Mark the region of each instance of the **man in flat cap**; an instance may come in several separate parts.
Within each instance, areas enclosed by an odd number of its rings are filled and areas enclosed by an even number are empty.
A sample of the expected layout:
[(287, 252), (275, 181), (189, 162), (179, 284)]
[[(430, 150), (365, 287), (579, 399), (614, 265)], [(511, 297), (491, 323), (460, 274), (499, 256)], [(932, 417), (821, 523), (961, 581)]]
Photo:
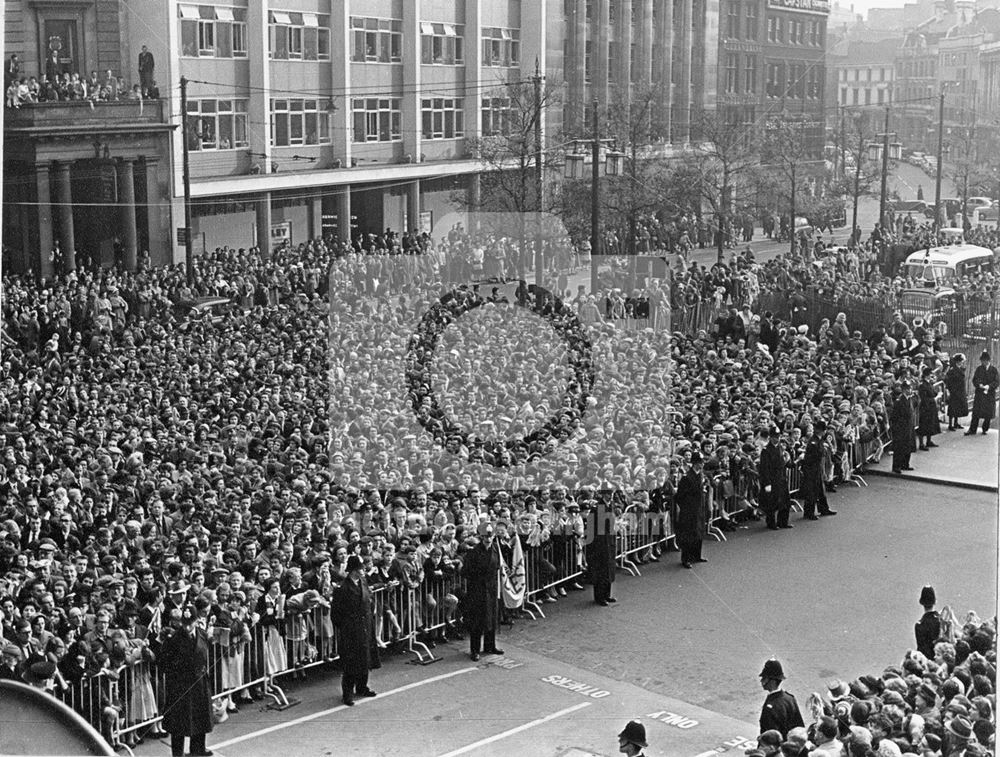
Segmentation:
[(640, 723), (634, 720), (628, 722), (624, 729), (618, 734), (619, 742), (619, 752), (629, 757), (643, 757), (642, 753), (642, 749), (648, 747), (646, 740), (646, 734), (644, 726)]
[(969, 428), (965, 435), (970, 436), (975, 434), (980, 420), (983, 421), (982, 433), (987, 434), (991, 421), (995, 416), (997, 390), (1000, 385), (1000, 373), (995, 366), (991, 365), (991, 357), (988, 351), (983, 351), (980, 356), (980, 364), (976, 369), (973, 375), (973, 385), (975, 390), (972, 415)]
[(494, 525), (488, 521), (484, 521), (478, 526), (479, 542), (469, 551), (463, 566), (463, 574), (467, 582), (463, 618), (469, 630), (470, 646), (470, 656), (473, 661), (479, 661), (481, 651), (491, 654), (504, 654), (496, 645), (496, 631), (498, 624), (499, 573), (500, 565), (499, 549), (495, 539)]
[(781, 663), (773, 658), (766, 661), (759, 676), (762, 688), (768, 693), (761, 711), (760, 720), (760, 727), (761, 733), (773, 729), (781, 733), (783, 739), (787, 737), (788, 732), (793, 728), (805, 726), (794, 696), (782, 689), (782, 682), (785, 678)]

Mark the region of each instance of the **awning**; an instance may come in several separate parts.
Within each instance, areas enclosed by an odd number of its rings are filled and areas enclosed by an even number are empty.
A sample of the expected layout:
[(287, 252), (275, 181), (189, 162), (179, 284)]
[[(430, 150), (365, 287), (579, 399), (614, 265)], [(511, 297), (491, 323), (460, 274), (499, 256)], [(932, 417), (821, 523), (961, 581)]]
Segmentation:
[(450, 24), (443, 24), (444, 36), (457, 36), (457, 31), (455, 26)]
[(271, 11), (271, 19), (272, 23), (291, 25), (291, 19), (289, 13), (277, 11)]
[(503, 29), (501, 30), (502, 38), (506, 40), (512, 39), (512, 35), (510, 30), (508, 29)]
[(421, 22), (420, 26), (421, 28), (421, 34), (426, 35), (434, 35), (434, 25), (430, 23), (425, 22)]
[(186, 5), (179, 5), (178, 8), (182, 19), (187, 19), (196, 20), (200, 19), (200, 14), (198, 9), (196, 6)]
[(226, 21), (234, 21), (234, 16), (232, 8), (219, 7), (215, 7), (215, 16), (217, 20)]
[(319, 24), (318, 15), (313, 13), (302, 13), (303, 23), (304, 27), (311, 27), (318, 28)]

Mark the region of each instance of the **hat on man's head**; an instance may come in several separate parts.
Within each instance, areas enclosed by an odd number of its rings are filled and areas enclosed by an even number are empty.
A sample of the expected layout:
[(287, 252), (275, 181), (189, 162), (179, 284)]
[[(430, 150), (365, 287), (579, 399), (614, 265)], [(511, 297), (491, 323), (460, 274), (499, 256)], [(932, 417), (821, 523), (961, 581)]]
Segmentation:
[(920, 605), (924, 606), (928, 606), (936, 604), (936, 594), (934, 588), (929, 585), (925, 585), (921, 591), (919, 601)]
[(779, 730), (769, 729), (760, 734), (757, 738), (758, 744), (777, 748), (781, 745), (783, 738)]
[(346, 566), (346, 572), (349, 573), (358, 570), (362, 570), (364, 564), (362, 559), (357, 555), (352, 554), (348, 558)]
[(619, 735), (619, 739), (623, 740), (641, 748), (649, 747), (646, 741), (646, 734), (644, 726), (638, 722), (633, 720), (628, 722), (624, 729)]
[(964, 740), (970, 739), (972, 735), (972, 727), (969, 721), (964, 717), (959, 715), (949, 721), (945, 727), (947, 731), (957, 738)]
[(43, 683), (54, 676), (56, 671), (56, 664), (50, 661), (39, 661), (31, 665), (24, 673), (25, 680), (30, 684), (38, 685)]
[(836, 738), (839, 732), (838, 726), (836, 720), (829, 716), (822, 716), (817, 723), (817, 732), (829, 739)]
[(983, 361), (987, 361), (987, 362), (991, 360), (991, 357), (989, 352), (984, 350), (981, 354), (980, 356), (980, 360)]
[(848, 684), (844, 681), (835, 679), (831, 681), (826, 685), (830, 693), (831, 700), (835, 702), (845, 698), (850, 695), (850, 690)]
[(935, 689), (928, 684), (924, 683), (917, 690), (916, 695), (924, 699), (927, 704), (932, 706), (935, 704), (937, 696)]
[(700, 451), (694, 450), (691, 454), (691, 464), (703, 464), (704, 460), (703, 456)]
[(759, 675), (760, 678), (779, 680), (784, 680), (785, 677), (781, 663), (776, 659), (773, 658), (766, 661)]

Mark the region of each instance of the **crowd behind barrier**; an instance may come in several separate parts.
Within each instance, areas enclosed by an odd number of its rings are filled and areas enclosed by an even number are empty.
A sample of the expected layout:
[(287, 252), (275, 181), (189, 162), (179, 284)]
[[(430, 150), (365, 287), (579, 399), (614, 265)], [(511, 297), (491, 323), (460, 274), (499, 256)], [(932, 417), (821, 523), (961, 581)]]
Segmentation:
[[(266, 256), (255, 250), (221, 249), (197, 259), (193, 286), (180, 267), (73, 271), (47, 283), (7, 276), (3, 281), (3, 326), (10, 344), (0, 365), (0, 577), (0, 617), (5, 643), (0, 674), (32, 678), (61, 692), (114, 742), (134, 740), (155, 727), (163, 692), (156, 660), (159, 633), (170, 608), (193, 602), (213, 638), (212, 687), (223, 713), (249, 695), (286, 702), (280, 681), (337, 658), (335, 621), (326, 605), (351, 553), (363, 557), (375, 594), (380, 642), (425, 657), (439, 640), (461, 634), (462, 601), (461, 562), (481, 519), (494, 520), (523, 542), (527, 609), (536, 615), (586, 577), (578, 483), (619, 492), (617, 554), (622, 567), (635, 573), (673, 538), (671, 490), (696, 449), (706, 456), (709, 532), (720, 540), (736, 520), (756, 516), (759, 429), (775, 425), (782, 433), (790, 491), (799, 489), (799, 462), (813, 421), (827, 419), (825, 482), (852, 482), (886, 445), (888, 425), (884, 395), (902, 378), (919, 378), (915, 359), (867, 342), (834, 348), (832, 340), (748, 307), (770, 284), (750, 263), (680, 271), (675, 281), (699, 295), (675, 308), (656, 281), (634, 294), (631, 317), (613, 270), (596, 295), (580, 293), (571, 305), (600, 338), (601, 356), (626, 374), (645, 372), (641, 387), (617, 380), (603, 394), (618, 420), (583, 426), (530, 486), (487, 487), (428, 460), (418, 449), (400, 470), (387, 460), (394, 426), (366, 424), (366, 413), (329, 413), (331, 385), (376, 418), (383, 398), (373, 391), (376, 372), (400, 356), (389, 327), (408, 323), (421, 291), (442, 291), (466, 276), (479, 277), (479, 249), (506, 250), (510, 241), (475, 237), (458, 230), (438, 247), (421, 235), (369, 234), (350, 247), (318, 240)], [(182, 303), (206, 296), (231, 298), (239, 305), (216, 317), (187, 313)], [(520, 368), (526, 386), (544, 389), (550, 366), (547, 355), (528, 355)], [(651, 357), (672, 354), (669, 382), (658, 380)], [(638, 391), (652, 415), (628, 417)], [(536, 407), (510, 421), (522, 429), (543, 411)], [(328, 361), (331, 323), (339, 345)], [(647, 319), (635, 307), (643, 298), (650, 304)], [(640, 449), (635, 437), (660, 440)], [(604, 464), (594, 448), (610, 450)]]

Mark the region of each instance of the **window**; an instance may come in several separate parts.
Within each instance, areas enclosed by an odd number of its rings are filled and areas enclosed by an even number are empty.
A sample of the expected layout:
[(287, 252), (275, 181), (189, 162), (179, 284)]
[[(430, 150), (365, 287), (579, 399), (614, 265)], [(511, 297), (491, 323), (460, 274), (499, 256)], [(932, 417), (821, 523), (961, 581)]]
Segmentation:
[(740, 8), (739, 3), (734, 0), (732, 0), (727, 4), (726, 37), (734, 39), (739, 38), (740, 14)]
[(186, 5), (178, 5), (178, 13), (180, 25), (181, 53), (183, 57), (205, 57), (224, 58), (247, 57), (246, 26), (246, 9), (240, 8)]
[(818, 100), (822, 98), (822, 84), (821, 71), (815, 66), (810, 66), (806, 88), (806, 98), (814, 100)]
[(885, 97), (885, 92), (882, 88), (877, 91), (877, 104), (881, 105), (884, 104)]
[(758, 25), (757, 10), (756, 6), (753, 2), (749, 2), (746, 6), (745, 37), (750, 40), (756, 41), (758, 37)]
[(744, 59), (744, 92), (748, 94), (752, 94), (756, 92), (757, 83), (756, 70), (756, 57), (752, 55), (746, 55)]
[(464, 28), (453, 24), (421, 22), (422, 63), (432, 65), (458, 65), (464, 63)]
[(843, 86), (840, 90), (840, 99), (839, 104), (843, 105), (847, 105), (847, 88)]
[(773, 16), (768, 16), (767, 21), (767, 40), (770, 42), (777, 42), (777, 19)]
[(464, 136), (464, 104), (462, 98), (434, 98), (422, 100), (422, 133), (424, 139), (450, 139)]
[(314, 99), (271, 99), (271, 146), (308, 145), (330, 142), (330, 135), (328, 102)]
[(781, 17), (776, 17), (776, 41), (783, 44), (785, 37), (785, 20)]
[(511, 67), (520, 65), (520, 51), (519, 30), (502, 28), (484, 28), (482, 41), (483, 51), (483, 65), (491, 67)]
[(816, 21), (811, 22), (810, 35), (810, 44), (813, 46), (821, 46), (820, 29), (820, 22)]
[(515, 120), (515, 110), (511, 105), (510, 98), (482, 98), (482, 136), (505, 136), (510, 134)]
[(351, 59), (356, 62), (399, 63), (402, 58), (402, 21), (397, 19), (365, 18), (351, 17), (352, 41)]
[(585, 81), (590, 82), (592, 78), (593, 57), (592, 52), (592, 42), (587, 39), (585, 47)]
[(781, 86), (779, 64), (767, 63), (767, 72), (766, 95), (770, 98), (776, 98), (780, 96), (781, 92)]
[(200, 151), (237, 149), (248, 145), (247, 126), (248, 99), (219, 100), (203, 99), (201, 100), (189, 100), (187, 104), (188, 146), (191, 150)]
[(401, 141), (401, 98), (363, 99), (358, 98), (352, 101), (354, 132), (353, 139), (354, 143)]
[(272, 59), (287, 60), (330, 60), (330, 19), (328, 15), (295, 12), (269, 11), (269, 54)]
[(738, 72), (738, 55), (729, 52), (726, 56), (725, 90), (727, 94), (734, 94), (737, 92)]

